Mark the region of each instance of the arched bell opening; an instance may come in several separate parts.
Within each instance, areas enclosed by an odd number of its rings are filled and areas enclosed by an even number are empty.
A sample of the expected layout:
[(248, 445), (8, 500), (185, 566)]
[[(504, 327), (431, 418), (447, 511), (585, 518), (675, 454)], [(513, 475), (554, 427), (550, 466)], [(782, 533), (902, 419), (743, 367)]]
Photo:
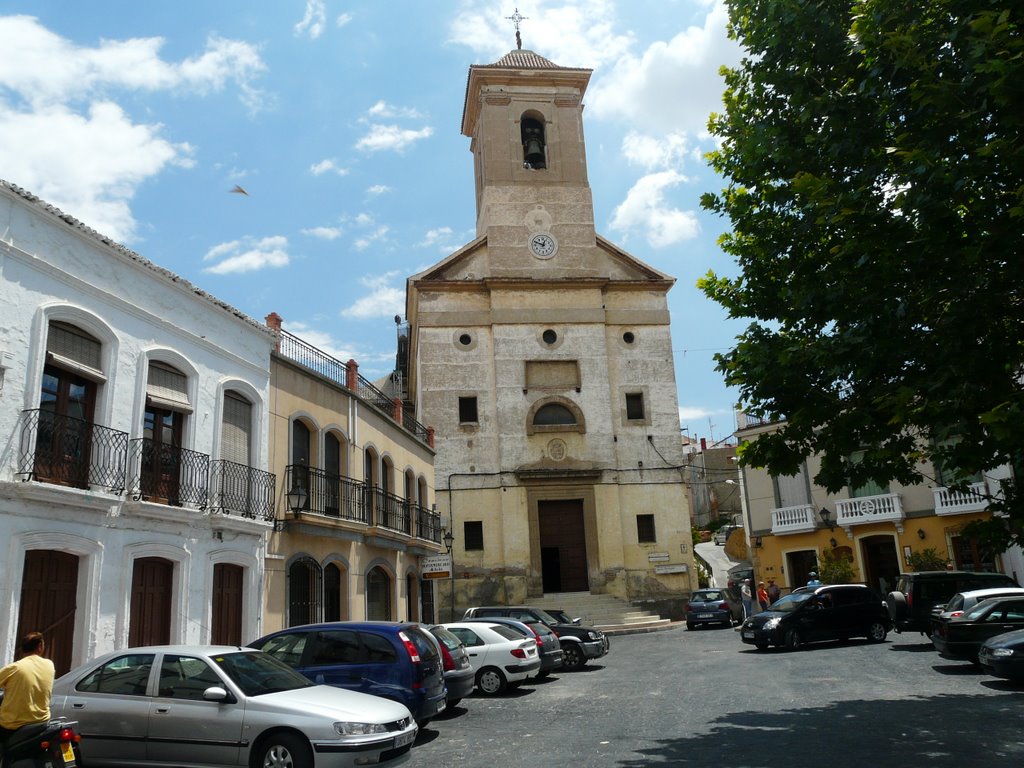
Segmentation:
[(521, 121), (521, 136), (524, 154), (524, 167), (532, 169), (546, 169), (546, 147), (544, 123), (534, 118), (524, 117)]

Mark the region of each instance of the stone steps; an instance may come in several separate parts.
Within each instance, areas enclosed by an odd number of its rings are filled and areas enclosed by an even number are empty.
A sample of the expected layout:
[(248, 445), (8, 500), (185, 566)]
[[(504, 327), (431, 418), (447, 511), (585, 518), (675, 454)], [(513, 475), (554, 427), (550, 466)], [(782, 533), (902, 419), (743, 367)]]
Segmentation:
[(672, 622), (648, 611), (640, 610), (623, 600), (611, 595), (586, 592), (569, 592), (567, 593), (547, 593), (541, 598), (531, 599), (530, 604), (540, 608), (557, 608), (563, 610), (574, 618), (579, 617), (582, 624), (596, 628), (610, 635), (657, 631), (673, 627)]

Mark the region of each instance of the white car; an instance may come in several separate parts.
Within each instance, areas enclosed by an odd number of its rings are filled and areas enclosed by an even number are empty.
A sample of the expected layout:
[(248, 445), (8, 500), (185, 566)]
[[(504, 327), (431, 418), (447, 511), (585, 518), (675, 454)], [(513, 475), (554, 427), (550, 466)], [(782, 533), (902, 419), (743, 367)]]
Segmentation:
[(1009, 587), (994, 587), (992, 588), (977, 589), (958, 593), (951, 598), (945, 606), (933, 610), (933, 616), (942, 619), (955, 618), (961, 616), (970, 610), (981, 601), (997, 597), (1012, 597), (1024, 595), (1024, 589)]
[(506, 625), (488, 623), (477, 620), (473, 622), (443, 624), (444, 628), (460, 639), (465, 646), (475, 673), (477, 688), (486, 695), (495, 695), (501, 693), (510, 685), (517, 685), (541, 669), (541, 661), (535, 640), (527, 638)]
[(294, 768), (349, 768), (365, 764), (391, 766), (406, 762), (418, 729), (412, 715), (402, 703), (326, 685), (316, 685), (267, 653), (249, 648), (181, 645), (131, 648), (107, 654), (62, 676), (53, 684), (51, 715), (77, 721), (83, 764), (96, 767), (124, 765), (223, 766), (290, 766)]
[(722, 527), (713, 534), (713, 542), (717, 545), (724, 545), (732, 532), (741, 527), (734, 525), (728, 525)]

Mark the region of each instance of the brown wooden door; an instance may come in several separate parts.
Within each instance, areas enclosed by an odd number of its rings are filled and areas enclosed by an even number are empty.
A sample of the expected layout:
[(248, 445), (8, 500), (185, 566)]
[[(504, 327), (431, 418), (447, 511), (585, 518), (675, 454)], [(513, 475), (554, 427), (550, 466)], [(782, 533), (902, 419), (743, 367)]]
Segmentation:
[(211, 644), (242, 645), (242, 609), (244, 569), (239, 565), (224, 563), (214, 565), (213, 579)]
[(883, 595), (894, 589), (900, 573), (900, 563), (894, 540), (891, 536), (869, 536), (861, 539), (861, 543), (865, 567), (865, 583)]
[(576, 591), (588, 591), (589, 584), (582, 499), (538, 501), (538, 519), (545, 592)]
[(73, 649), (79, 558), (71, 554), (48, 550), (27, 550), (25, 554), (17, 635), (18, 641), (29, 632), (38, 631), (43, 633), (47, 648), (47, 655), (53, 662), (58, 676), (70, 670)]
[(129, 630), (129, 646), (134, 647), (148, 645), (168, 644), (170, 640), (170, 624), (173, 575), (173, 563), (165, 558), (138, 558), (134, 564), (131, 591)]

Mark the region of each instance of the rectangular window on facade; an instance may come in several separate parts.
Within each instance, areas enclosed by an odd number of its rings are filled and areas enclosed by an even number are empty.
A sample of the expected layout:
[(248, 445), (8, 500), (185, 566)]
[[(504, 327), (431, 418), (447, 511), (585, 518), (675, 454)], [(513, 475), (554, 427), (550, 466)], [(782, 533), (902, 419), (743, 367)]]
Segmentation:
[(626, 401), (626, 416), (628, 420), (644, 420), (645, 417), (643, 393), (628, 393), (625, 395)]
[(645, 543), (643, 542), (652, 543), (656, 541), (655, 521), (653, 514), (641, 514), (636, 516), (637, 522), (637, 526), (638, 542)]
[(464, 549), (467, 551), (480, 551), (484, 549), (482, 524), (482, 521), (466, 521), (464, 524)]
[(459, 397), (459, 423), (478, 423), (477, 397), (472, 397)]

